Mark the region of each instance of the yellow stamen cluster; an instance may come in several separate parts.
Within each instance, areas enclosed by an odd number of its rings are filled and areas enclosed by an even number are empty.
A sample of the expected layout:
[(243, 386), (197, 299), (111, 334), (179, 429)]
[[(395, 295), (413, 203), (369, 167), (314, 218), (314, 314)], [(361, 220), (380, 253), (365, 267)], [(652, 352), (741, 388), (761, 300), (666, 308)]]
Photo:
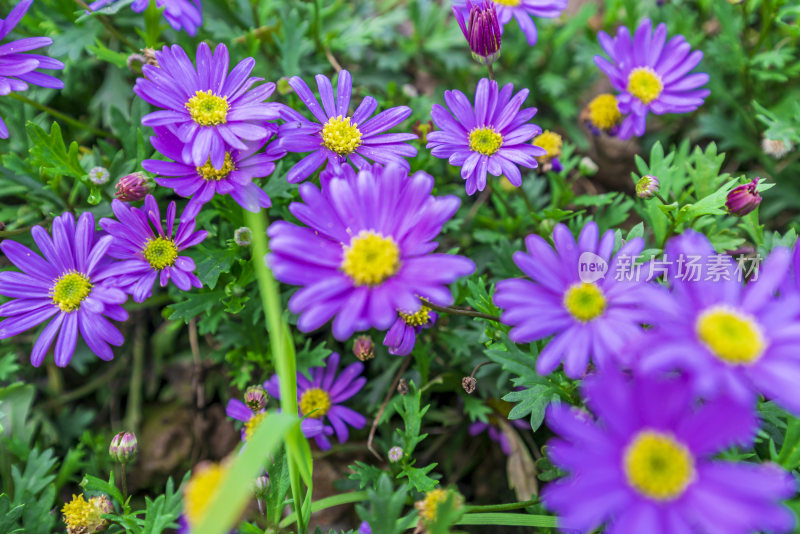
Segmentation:
[(469, 146), (472, 151), (485, 155), (490, 156), (497, 152), (502, 147), (503, 141), (502, 135), (490, 127), (474, 128), (469, 134)]
[(260, 412), (252, 415), (244, 424), (245, 436), (245, 440), (249, 440), (251, 439), (256, 427), (266, 418), (268, 412)]
[(618, 125), (622, 119), (622, 115), (619, 109), (616, 97), (612, 94), (607, 93), (596, 96), (588, 105), (588, 116), (589, 120), (594, 127), (600, 130), (607, 131)]
[(452, 494), (451, 502), (454, 509), (459, 509), (463, 504), (463, 497), (455, 491), (438, 488), (427, 492), (423, 500), (415, 502), (415, 507), (418, 511), (420, 519), (423, 524), (429, 524), (435, 521), (439, 512), (440, 506), (447, 501)]
[(696, 322), (696, 331), (699, 338), (717, 358), (730, 365), (745, 365), (754, 363), (762, 356), (766, 347), (766, 343), (760, 327), (755, 318), (724, 306), (718, 306), (709, 309), (700, 314)]
[(588, 282), (573, 284), (564, 294), (563, 304), (567, 311), (576, 319), (583, 322), (587, 322), (601, 316), (605, 310), (606, 306), (606, 300), (602, 291), (596, 284)]
[(520, 5), (522, 0), (494, 0), (495, 3), (500, 5), (512, 7), (515, 7)]
[(648, 104), (657, 98), (661, 93), (663, 89), (663, 82), (657, 73), (651, 67), (639, 67), (632, 70), (628, 78), (627, 91), (640, 100), (643, 104)]
[(314, 418), (322, 418), (327, 414), (331, 407), (332, 402), (328, 392), (319, 388), (310, 388), (303, 392), (300, 401), (300, 410), (303, 415)]
[(63, 312), (71, 312), (79, 308), (83, 300), (89, 296), (93, 287), (87, 275), (75, 271), (71, 271), (57, 278), (50, 292), (54, 304), (60, 308)]
[(405, 321), (405, 323), (410, 326), (420, 326), (424, 325), (428, 323), (430, 319), (430, 308), (423, 305), (417, 312), (413, 313), (406, 313), (398, 311), (399, 316)]
[(322, 132), (323, 145), (330, 150), (342, 156), (348, 155), (356, 150), (362, 143), (362, 135), (355, 122), (351, 123), (351, 118), (339, 116), (330, 118), (323, 127)]
[(71, 501), (64, 504), (61, 510), (68, 534), (88, 534), (100, 531), (104, 529), (107, 523), (100, 515), (113, 512), (113, 507), (107, 497), (103, 496), (93, 497), (86, 501), (83, 494), (78, 496), (74, 495)]
[(377, 285), (395, 274), (400, 269), (400, 249), (392, 238), (370, 230), (362, 230), (359, 234), (351, 239), (350, 244), (343, 247), (343, 260), (340, 268), (358, 285)]
[(672, 436), (664, 433), (646, 430), (639, 433), (626, 449), (623, 460), (625, 474), (630, 485), (642, 495), (658, 501), (671, 501), (681, 496), (695, 477), (694, 460), (689, 450)]
[(207, 181), (218, 181), (226, 179), (231, 172), (236, 169), (228, 151), (227, 153), (226, 151), (223, 166), (219, 169), (214, 167), (210, 159), (202, 166), (196, 167), (196, 171)]
[(229, 104), (227, 100), (227, 96), (223, 97), (213, 94), (212, 90), (204, 91), (198, 91), (186, 102), (185, 107), (189, 112), (193, 121), (202, 126), (213, 126), (226, 123)]
[(204, 462), (196, 466), (191, 477), (184, 487), (184, 514), (190, 527), (196, 525), (204, 518), (207, 507), (217, 492), (222, 481), (227, 474), (227, 468), (220, 464), (209, 462)]
[(532, 142), (533, 145), (544, 149), (547, 153), (544, 155), (536, 158), (540, 163), (549, 161), (556, 157), (560, 156), (563, 143), (562, 137), (558, 134), (549, 130), (545, 130), (539, 135), (534, 138)]
[(170, 239), (162, 237), (148, 239), (142, 252), (147, 262), (155, 269), (161, 270), (174, 264), (178, 256), (178, 249), (174, 242)]

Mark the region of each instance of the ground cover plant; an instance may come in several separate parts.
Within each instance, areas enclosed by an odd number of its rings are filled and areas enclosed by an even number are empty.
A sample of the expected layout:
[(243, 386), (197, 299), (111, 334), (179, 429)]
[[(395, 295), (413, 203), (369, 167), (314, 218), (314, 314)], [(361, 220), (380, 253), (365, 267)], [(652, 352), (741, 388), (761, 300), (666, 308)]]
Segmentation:
[(624, 534), (736, 534), (800, 532), (800, 245), (796, 244), (800, 207), (800, 56), (800, 6), (787, 0), (108, 0), (3, 0), (0, 14), (0, 533), (325, 533), (566, 532)]

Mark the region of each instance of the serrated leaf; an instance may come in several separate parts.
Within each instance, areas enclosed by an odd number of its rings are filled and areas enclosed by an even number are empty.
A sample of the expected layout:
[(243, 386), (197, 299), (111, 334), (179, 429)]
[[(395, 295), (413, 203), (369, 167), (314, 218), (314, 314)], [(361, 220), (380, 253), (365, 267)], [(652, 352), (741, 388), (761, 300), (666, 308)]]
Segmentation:
[(40, 167), (43, 173), (51, 177), (67, 175), (77, 179), (83, 179), (87, 174), (80, 165), (78, 154), (79, 148), (77, 143), (73, 141), (68, 150), (62, 136), (61, 128), (57, 122), (53, 122), (49, 134), (36, 124), (28, 122), (25, 127), (32, 142), (29, 151), (36, 165)]

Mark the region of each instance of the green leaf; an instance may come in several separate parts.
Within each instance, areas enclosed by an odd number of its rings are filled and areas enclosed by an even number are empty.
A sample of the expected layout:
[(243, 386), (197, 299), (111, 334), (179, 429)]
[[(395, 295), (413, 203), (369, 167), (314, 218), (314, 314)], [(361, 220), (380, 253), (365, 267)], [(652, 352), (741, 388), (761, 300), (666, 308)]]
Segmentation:
[(222, 273), (229, 272), (233, 264), (240, 256), (240, 251), (235, 249), (213, 249), (206, 247), (197, 247), (192, 256), (196, 263), (196, 269), (195, 273), (202, 283), (205, 286), (212, 290), (216, 287), (219, 277)]
[(782, 446), (779, 454), (776, 460), (781, 466), (790, 471), (800, 466), (800, 419), (795, 417), (790, 418)]
[(29, 151), (33, 160), (40, 168), (42, 173), (50, 177), (56, 177), (65, 175), (80, 179), (85, 178), (87, 174), (80, 165), (78, 154), (79, 149), (77, 142), (73, 141), (70, 145), (68, 151), (63, 139), (60, 127), (57, 122), (53, 122), (49, 135), (40, 127), (32, 122), (28, 122), (25, 127), (31, 140)]
[(384, 474), (377, 482), (375, 489), (370, 489), (364, 504), (368, 503), (369, 507), (362, 505), (357, 505), (356, 510), (360, 519), (368, 523), (373, 534), (399, 534), (405, 530), (399, 527), (398, 522), (403, 510), (409, 486), (402, 484), (396, 491), (388, 474)]

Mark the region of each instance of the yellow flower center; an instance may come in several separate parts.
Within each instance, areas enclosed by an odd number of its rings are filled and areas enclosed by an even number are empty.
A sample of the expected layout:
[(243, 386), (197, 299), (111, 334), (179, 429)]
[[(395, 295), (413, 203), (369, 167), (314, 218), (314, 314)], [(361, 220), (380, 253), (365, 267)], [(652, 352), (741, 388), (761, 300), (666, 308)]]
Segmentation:
[(192, 474), (184, 489), (184, 514), (190, 526), (197, 525), (204, 516), (208, 505), (216, 494), (222, 481), (227, 473), (227, 469), (220, 464), (208, 462), (197, 466)]
[(206, 181), (218, 181), (226, 179), (231, 172), (235, 170), (235, 167), (231, 158), (230, 153), (226, 152), (222, 168), (218, 169), (213, 166), (210, 159), (202, 166), (196, 168), (197, 173), (201, 175)]
[(495, 3), (501, 5), (513, 7), (519, 6), (521, 4), (521, 0), (494, 0)]
[(212, 90), (204, 91), (197, 91), (185, 104), (186, 109), (189, 111), (193, 121), (202, 126), (213, 126), (226, 123), (229, 106), (227, 100), (227, 96), (223, 97), (213, 94)]
[(624, 470), (630, 485), (644, 496), (659, 501), (669, 501), (678, 498), (692, 481), (695, 475), (694, 460), (689, 450), (670, 435), (654, 431), (642, 431), (632, 441), (624, 453)]
[(657, 73), (650, 67), (639, 67), (632, 70), (629, 76), (627, 88), (628, 92), (640, 100), (645, 104), (647, 104), (656, 99), (661, 93), (663, 89), (663, 84), (661, 79)]
[(419, 514), (425, 522), (430, 522), (435, 519), (439, 506), (447, 500), (448, 491), (442, 489), (435, 489), (426, 493), (424, 498), (422, 501), (418, 501), (415, 505), (419, 512)]
[(545, 155), (535, 158), (540, 162), (549, 161), (555, 157), (560, 156), (563, 143), (562, 137), (558, 134), (548, 130), (547, 129), (533, 139), (532, 144), (543, 149), (547, 152)]
[(305, 416), (320, 419), (324, 417), (328, 412), (332, 404), (330, 396), (327, 392), (319, 388), (310, 388), (303, 393), (300, 400), (300, 412)]
[(696, 324), (696, 331), (699, 338), (716, 357), (728, 364), (735, 365), (752, 364), (762, 356), (766, 344), (760, 327), (754, 318), (723, 306), (718, 306), (704, 311), (698, 318)]
[(56, 305), (64, 312), (71, 312), (79, 308), (82, 302), (91, 293), (92, 285), (87, 275), (75, 271), (71, 271), (63, 275), (56, 280), (51, 291), (53, 302)]
[(400, 266), (400, 250), (392, 238), (372, 231), (362, 230), (358, 235), (352, 238), (349, 245), (344, 247), (343, 260), (341, 266), (342, 270), (358, 285), (378, 285), (398, 271)]
[(330, 150), (343, 156), (354, 152), (362, 143), (362, 135), (356, 123), (351, 123), (351, 118), (339, 116), (330, 118), (323, 127), (322, 132), (323, 145)]
[(606, 300), (602, 291), (596, 284), (588, 282), (573, 284), (565, 293), (563, 303), (567, 311), (574, 317), (580, 321), (587, 322), (603, 314), (606, 306)]
[(173, 265), (178, 257), (178, 249), (174, 242), (170, 239), (162, 237), (152, 238), (147, 241), (143, 250), (143, 254), (146, 260), (155, 269), (160, 270)]
[(103, 496), (93, 497), (86, 501), (83, 494), (77, 496), (73, 494), (72, 502), (65, 503), (61, 510), (63, 514), (63, 519), (69, 534), (80, 534), (91, 533), (101, 531), (107, 522), (100, 516), (107, 513), (113, 513), (113, 507), (107, 497)]
[(405, 323), (410, 326), (421, 326), (429, 322), (430, 316), (430, 308), (425, 306), (421, 306), (420, 310), (414, 313), (406, 313), (398, 311), (399, 316), (405, 321)]
[(621, 120), (622, 116), (619, 110), (617, 101), (614, 95), (610, 94), (601, 94), (594, 98), (588, 105), (589, 119), (593, 126), (601, 130), (609, 130), (618, 124)]
[(490, 127), (474, 128), (469, 134), (469, 144), (470, 150), (489, 156), (497, 152), (503, 144), (503, 140), (502, 136)]
[(249, 440), (251, 439), (256, 427), (266, 418), (268, 412), (261, 412), (252, 415), (244, 424), (245, 434), (245, 439)]

